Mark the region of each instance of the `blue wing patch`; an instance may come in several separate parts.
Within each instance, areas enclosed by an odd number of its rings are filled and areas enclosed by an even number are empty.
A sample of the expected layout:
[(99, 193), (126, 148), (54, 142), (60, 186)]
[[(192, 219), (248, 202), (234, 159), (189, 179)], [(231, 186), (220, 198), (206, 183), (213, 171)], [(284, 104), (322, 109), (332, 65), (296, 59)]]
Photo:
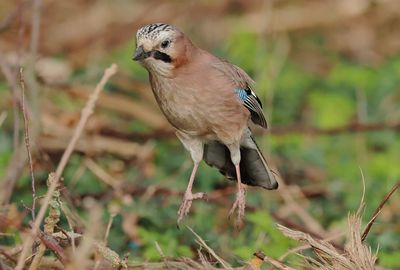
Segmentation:
[(262, 105), (260, 100), (256, 95), (250, 88), (244, 89), (239, 88), (234, 90), (239, 99), (245, 107), (249, 110), (251, 114), (251, 118), (253, 122), (263, 127), (267, 128), (267, 123), (264, 116), (262, 109)]
[(237, 89), (235, 90), (236, 94), (242, 102), (246, 102), (244, 101), (246, 100), (248, 96), (246, 92), (246, 90), (242, 89)]

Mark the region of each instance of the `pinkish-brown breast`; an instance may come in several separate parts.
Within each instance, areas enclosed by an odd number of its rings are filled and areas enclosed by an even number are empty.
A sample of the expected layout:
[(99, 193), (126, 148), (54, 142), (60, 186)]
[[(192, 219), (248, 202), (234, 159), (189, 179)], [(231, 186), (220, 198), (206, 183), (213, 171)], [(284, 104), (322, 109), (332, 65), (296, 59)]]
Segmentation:
[(217, 139), (225, 143), (231, 143), (240, 139), (242, 132), (247, 126), (250, 114), (248, 110), (240, 103), (234, 92), (236, 87), (231, 79), (214, 69), (212, 63), (218, 59), (202, 50), (196, 49), (197, 51), (192, 52), (190, 61), (176, 69), (172, 78), (165, 78), (152, 75), (151, 80), (152, 88), (161, 109), (170, 123), (176, 128), (181, 131), (193, 135), (202, 136), (206, 139)]

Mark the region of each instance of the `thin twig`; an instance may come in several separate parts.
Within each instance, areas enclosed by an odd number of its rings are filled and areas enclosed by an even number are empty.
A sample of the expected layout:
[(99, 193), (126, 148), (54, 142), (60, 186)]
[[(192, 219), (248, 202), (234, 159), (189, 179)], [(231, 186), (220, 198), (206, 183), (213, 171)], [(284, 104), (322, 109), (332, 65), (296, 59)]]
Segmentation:
[(115, 215), (113, 212), (110, 216), (106, 229), (105, 235), (104, 238), (104, 245), (107, 246), (107, 243), (109, 235), (112, 225)]
[(204, 247), (210, 255), (214, 257), (224, 268), (225, 269), (232, 269), (232, 267), (224, 260), (216, 254), (214, 250), (210, 248), (202, 238), (191, 228), (187, 226), (188, 229), (194, 234), (197, 239), (197, 243), (198, 242), (200, 246)]
[(116, 179), (112, 176), (100, 166), (92, 159), (90, 158), (86, 158), (84, 162), (84, 163), (91, 172), (103, 182), (108, 185), (112, 187), (114, 190), (119, 191), (120, 187), (120, 183), (124, 182), (120, 179)]
[(375, 220), (383, 208), (386, 203), (390, 198), (395, 191), (399, 188), (400, 184), (400, 179), (392, 188), (389, 193), (386, 194), (386, 195), (381, 202), (378, 207), (373, 214), (371, 218), (367, 224), (365, 229), (362, 235), (361, 241), (364, 241), (366, 238)]
[[(68, 225), (70, 229), (70, 232), (73, 236), (75, 233), (74, 227), (73, 225), (74, 223), (71, 217), (70, 212), (68, 208), (65, 204), (61, 204), (61, 209), (63, 212), (67, 220)], [(72, 251), (72, 255), (73, 257), (76, 253), (76, 250), (75, 237), (72, 237), (70, 238), (71, 242)]]
[(359, 167), (361, 175), (362, 184), (363, 186), (363, 190), (361, 199), (359, 208), (361, 208), (363, 206), (364, 202), (364, 201), (366, 190), (365, 178), (362, 170), (361, 167)]
[(31, 178), (32, 198), (32, 202), (31, 211), (32, 218), (33, 222), (35, 219), (36, 197), (36, 189), (34, 172), (31, 152), (30, 147), (29, 125), (29, 119), (25, 103), (25, 84), (23, 74), (23, 68), (20, 68), (19, 72), (20, 76), (20, 83), (22, 92), (21, 103), (21, 108), (23, 116), (24, 124), (24, 139), (27, 152), (28, 156), (28, 160)]
[[(21, 2), (17, 10), (18, 34), (17, 45), (16, 43), (17, 60), (16, 62), (19, 66), (22, 62), (22, 56), (25, 50), (24, 45), (24, 41), (26, 29), (26, 22), (24, 16), (24, 10), (25, 12), (27, 2)], [(14, 124), (13, 133), (13, 137), (14, 149), (19, 148), (20, 142), (19, 136), (20, 132), (20, 120), (18, 108), (17, 104), (20, 104), (19, 100), (19, 96), (16, 89), (12, 89), (13, 101), (13, 105), (14, 105), (13, 109), (14, 119), (13, 126)], [(12, 74), (16, 82), (17, 71), (13, 71)], [(25, 166), (26, 159), (23, 162)], [(18, 179), (16, 177), (15, 181)]]
[(271, 258), (266, 255), (262, 252), (260, 252), (260, 251), (253, 254), (262, 260), (269, 263), (270, 264), (279, 269), (284, 270), (295, 270), (295, 269), (288, 266), (277, 260)]
[(68, 162), (69, 159), (82, 133), (89, 118), (93, 112), (94, 107), (100, 93), (104, 86), (111, 76), (115, 74), (117, 70), (117, 64), (113, 64), (108, 68), (106, 69), (103, 76), (101, 80), (96, 87), (86, 104), (82, 111), (81, 117), (76, 127), (73, 135), (68, 146), (63, 155), (55, 173), (55, 180), (50, 186), (48, 190), (33, 226), (31, 232), (25, 240), (23, 245), (23, 249), (21, 253), (19, 258), (18, 263), (15, 269), (18, 270), (22, 270), (31, 245), (38, 232), (38, 229), (44, 216), (49, 203), (52, 196), (55, 191), (61, 175)]
[(156, 240), (155, 245), (157, 250), (164, 262), (165, 266), (165, 268), (169, 270), (171, 269), (168, 262), (168, 258), (165, 255), (160, 246), (158, 242)]
[[(40, 121), (41, 117), (40, 113), (41, 109), (40, 104), (40, 93), (39, 84), (37, 80), (35, 65), (37, 60), (39, 43), (40, 28), (41, 8), (41, 4), (42, 0), (31, 0), (32, 6), (31, 26), (30, 45), (30, 50), (28, 56), (26, 60), (26, 66), (25, 79), (26, 83), (29, 88), (30, 92), (29, 98), (30, 102), (32, 125), (31, 124), (32, 134), (36, 135), (31, 137), (35, 138), (39, 135), (40, 131)], [(20, 51), (17, 58), (21, 57)], [(25, 26), (22, 22), (21, 27)], [(23, 39), (23, 31), (21, 36)]]

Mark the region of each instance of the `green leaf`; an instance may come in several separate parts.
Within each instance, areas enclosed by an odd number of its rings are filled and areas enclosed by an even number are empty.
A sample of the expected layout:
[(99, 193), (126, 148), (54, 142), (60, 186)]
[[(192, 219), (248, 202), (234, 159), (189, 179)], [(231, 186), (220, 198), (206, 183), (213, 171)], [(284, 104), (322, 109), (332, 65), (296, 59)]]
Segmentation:
[(331, 93), (324, 91), (313, 91), (310, 95), (311, 118), (313, 123), (319, 127), (324, 128), (330, 128), (344, 125), (349, 123), (355, 114), (355, 106), (353, 100), (349, 99), (349, 98), (339, 94)]

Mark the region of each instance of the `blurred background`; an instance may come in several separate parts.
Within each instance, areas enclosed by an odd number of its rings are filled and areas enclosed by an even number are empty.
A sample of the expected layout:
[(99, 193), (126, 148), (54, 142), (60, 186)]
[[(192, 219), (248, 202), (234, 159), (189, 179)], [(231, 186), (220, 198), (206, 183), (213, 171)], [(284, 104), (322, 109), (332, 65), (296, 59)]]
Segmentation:
[[(23, 67), (31, 147), (38, 205), (47, 188), (46, 181), (49, 172), (54, 171), (80, 117), (80, 112), (106, 67), (115, 62), (120, 69), (107, 85), (63, 175), (62, 199), (74, 215), (73, 227), (83, 232), (90, 217), (90, 204), (101, 210), (101, 217), (96, 225), (101, 239), (110, 217), (113, 221), (107, 244), (120, 255), (128, 253), (133, 261), (161, 261), (161, 255), (155, 246), (156, 241), (167, 256), (196, 258), (198, 246), (193, 235), (186, 226), (193, 228), (216, 252), (234, 265), (248, 260), (256, 250), (261, 250), (271, 257), (278, 258), (298, 244), (282, 235), (275, 227), (276, 222), (323, 238), (333, 237), (337, 246), (343, 246), (348, 213), (357, 211), (363, 194), (363, 178), (365, 183), (365, 200), (364, 222), (367, 222), (385, 195), (400, 177), (400, 2), (396, 0), (339, 0), (335, 1), (303, 0), (166, 1), (90, 0), (59, 1), (53, 0), (0, 1), (0, 195), (1, 202), (0, 247), (4, 250), (21, 244), (21, 232), (31, 220), (28, 208), (32, 203), (31, 179), (24, 139), (24, 122), (20, 108), (21, 96), (19, 66)], [(276, 191), (248, 188), (244, 228), (238, 233), (227, 216), (235, 197), (236, 183), (224, 179), (217, 171), (202, 164), (197, 175), (194, 190), (207, 192), (209, 201), (194, 201), (190, 214), (178, 230), (176, 225), (177, 213), (188, 179), (192, 164), (189, 154), (184, 150), (156, 105), (143, 68), (131, 60), (137, 29), (146, 24), (156, 22), (173, 24), (184, 32), (199, 46), (243, 68), (256, 82), (256, 91), (263, 103), (270, 129), (266, 131), (255, 128), (256, 139), (270, 163), (281, 176), (281, 187)], [(379, 264), (389, 269), (400, 269), (400, 196), (396, 193), (382, 210), (366, 241), (375, 252), (378, 248)], [(63, 213), (59, 226), (69, 231), (69, 220)], [(300, 261), (299, 257), (289, 256), (285, 260)]]

